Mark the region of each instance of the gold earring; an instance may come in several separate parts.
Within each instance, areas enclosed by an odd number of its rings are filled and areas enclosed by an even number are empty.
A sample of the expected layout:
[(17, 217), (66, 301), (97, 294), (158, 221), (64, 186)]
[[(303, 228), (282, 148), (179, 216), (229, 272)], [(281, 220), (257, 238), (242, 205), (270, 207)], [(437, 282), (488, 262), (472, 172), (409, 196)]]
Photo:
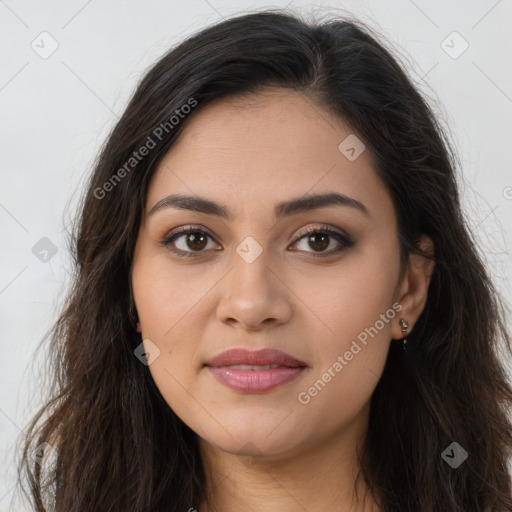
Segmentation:
[(403, 337), (404, 335), (403, 342), (403, 350), (406, 351), (408, 350), (407, 341), (407, 340), (405, 337), (405, 335), (409, 326), (408, 322), (405, 319), (401, 318), (400, 317), (399, 321), (402, 331)]

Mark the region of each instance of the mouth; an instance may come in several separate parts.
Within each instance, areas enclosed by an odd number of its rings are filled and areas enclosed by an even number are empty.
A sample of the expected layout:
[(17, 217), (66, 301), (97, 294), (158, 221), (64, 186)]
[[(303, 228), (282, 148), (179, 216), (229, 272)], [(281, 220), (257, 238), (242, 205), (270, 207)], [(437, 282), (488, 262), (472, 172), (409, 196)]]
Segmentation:
[(247, 393), (262, 393), (273, 389), (295, 379), (305, 372), (307, 365), (291, 355), (275, 349), (265, 349), (257, 351), (251, 351), (244, 349), (232, 349), (219, 354), (204, 365), (219, 382), (236, 391)]

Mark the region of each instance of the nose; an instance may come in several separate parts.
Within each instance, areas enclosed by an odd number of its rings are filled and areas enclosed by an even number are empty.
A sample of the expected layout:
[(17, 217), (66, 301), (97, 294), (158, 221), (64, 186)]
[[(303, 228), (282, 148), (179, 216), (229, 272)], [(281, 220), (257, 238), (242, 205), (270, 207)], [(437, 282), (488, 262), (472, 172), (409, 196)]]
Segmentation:
[(221, 283), (221, 296), (217, 308), (217, 318), (222, 322), (232, 327), (250, 331), (255, 331), (284, 324), (290, 320), (292, 313), (292, 292), (278, 272), (270, 267), (264, 251), (257, 259), (249, 263), (237, 254), (233, 258), (233, 268)]

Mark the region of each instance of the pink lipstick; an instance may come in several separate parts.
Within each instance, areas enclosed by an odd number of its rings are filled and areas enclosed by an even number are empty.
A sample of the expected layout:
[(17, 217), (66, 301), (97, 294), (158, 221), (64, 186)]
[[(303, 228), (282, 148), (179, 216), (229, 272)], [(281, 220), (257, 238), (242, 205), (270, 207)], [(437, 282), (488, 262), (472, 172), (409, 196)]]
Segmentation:
[(226, 350), (208, 361), (205, 365), (208, 369), (220, 382), (234, 390), (249, 393), (259, 393), (271, 390), (296, 378), (304, 372), (307, 367), (305, 363), (284, 352), (274, 349), (264, 349), (256, 351), (252, 351), (242, 348)]

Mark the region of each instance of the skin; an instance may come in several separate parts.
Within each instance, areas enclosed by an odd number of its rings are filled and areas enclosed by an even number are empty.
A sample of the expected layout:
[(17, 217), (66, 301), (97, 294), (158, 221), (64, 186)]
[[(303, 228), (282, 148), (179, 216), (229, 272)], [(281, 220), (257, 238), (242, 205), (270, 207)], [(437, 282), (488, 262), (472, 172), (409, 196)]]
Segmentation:
[[(148, 189), (147, 208), (138, 236), (132, 270), (133, 291), (146, 350), (156, 345), (161, 352), (148, 367), (163, 397), (180, 418), (198, 434), (209, 485), (209, 501), (200, 504), (199, 511), (362, 511), (379, 510), (369, 495), (363, 504), (364, 486), (354, 483), (358, 468), (356, 454), (366, 435), (370, 399), (383, 369), (391, 340), (403, 338), (399, 318), (407, 319), (409, 333), (424, 307), (433, 263), (417, 255), (410, 258), (410, 270), (399, 280), (399, 259), (396, 216), (390, 196), (372, 166), (369, 149), (350, 162), (337, 147), (352, 131), (339, 119), (328, 114), (310, 98), (291, 90), (267, 89), (256, 94), (218, 100), (197, 112), (156, 170)], [(222, 385), (203, 365), (212, 357), (232, 347), (281, 349), (309, 365), (299, 378), (265, 393), (241, 393)], [(368, 208), (369, 216), (347, 206), (332, 206), (275, 220), (274, 205), (284, 200), (332, 191), (360, 200)], [(363, 347), (306, 405), (297, 400), (300, 392), (307, 391), (367, 327), (373, 326), (397, 302), (402, 308)], [(171, 193), (191, 194), (217, 201), (233, 211), (233, 220), (175, 208), (165, 208), (147, 217), (152, 206)], [(172, 246), (197, 256), (180, 258), (160, 243), (174, 228), (191, 224), (212, 234), (198, 251), (183, 234)], [(329, 237), (323, 250), (299, 233), (300, 228), (325, 225), (348, 234), (355, 243), (341, 252), (331, 252), (344, 245)], [(256, 239), (263, 252), (249, 264), (235, 250), (248, 235)], [(422, 248), (433, 251), (431, 239), (422, 237)]]

